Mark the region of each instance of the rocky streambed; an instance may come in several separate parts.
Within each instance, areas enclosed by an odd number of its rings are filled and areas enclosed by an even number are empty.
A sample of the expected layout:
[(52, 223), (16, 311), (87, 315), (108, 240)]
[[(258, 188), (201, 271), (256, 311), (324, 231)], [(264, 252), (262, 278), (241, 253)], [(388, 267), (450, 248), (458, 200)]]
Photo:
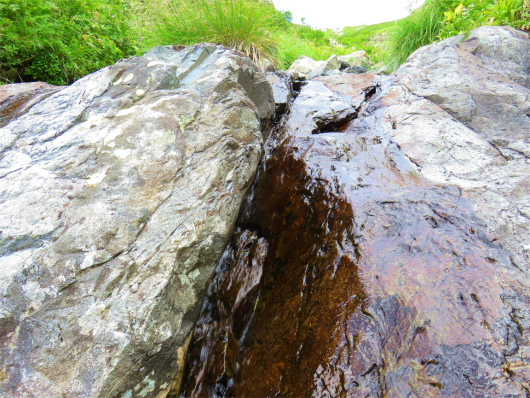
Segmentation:
[(290, 73), (261, 75), (247, 59), (220, 47), (204, 45), (186, 49), (161, 48), (98, 72), (65, 89), (39, 86), (0, 98), (0, 150), (0, 269), (0, 340), (0, 392), (11, 397), (527, 397), (530, 393), (530, 279), (530, 37), (510, 28), (488, 27), (417, 50), (393, 76), (345, 73), (318, 64), (319, 72), (303, 72), (312, 79), (293, 82)]

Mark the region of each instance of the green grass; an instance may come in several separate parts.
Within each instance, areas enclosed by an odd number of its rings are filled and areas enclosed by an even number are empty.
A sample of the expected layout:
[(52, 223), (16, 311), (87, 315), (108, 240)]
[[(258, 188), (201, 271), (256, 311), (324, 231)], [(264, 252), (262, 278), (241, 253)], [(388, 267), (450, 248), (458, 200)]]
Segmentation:
[[(280, 12), (263, 0), (0, 0), (0, 82), (39, 80), (54, 84), (67, 84), (89, 73), (115, 62), (120, 58), (132, 55), (139, 55), (157, 45), (189, 45), (201, 42), (221, 44), (243, 52), (260, 65), (270, 61), (281, 69), (287, 69), (299, 55), (305, 55), (317, 60), (326, 60), (333, 54), (340, 55), (363, 49), (380, 67), (384, 63), (395, 68), (405, 61), (410, 54), (420, 47), (482, 25), (503, 24), (522, 29), (530, 29), (530, 0), (429, 0), (419, 9), (403, 20), (374, 25), (345, 28), (340, 34), (312, 29), (308, 26), (292, 24), (290, 12)], [(342, 43), (342, 47), (330, 47), (330, 38)]]
[(383, 34), (396, 25), (396, 21), (394, 21), (371, 25), (365, 25), (354, 27), (345, 27), (340, 35), (340, 39), (341, 43), (345, 45), (356, 46), (361, 45), (365, 43), (370, 41), (374, 36)]
[(190, 45), (202, 42), (219, 44), (244, 52), (258, 64), (263, 64), (266, 58), (281, 69), (287, 69), (299, 55), (307, 55), (316, 60), (328, 59), (333, 53), (346, 54), (349, 49), (335, 49), (330, 46), (326, 32), (291, 23), (290, 13), (277, 11), (273, 6), (261, 0), (23, 0), (0, 0), (0, 82), (41, 80), (53, 84), (68, 84), (85, 75), (130, 55), (140, 55), (157, 45)]
[[(337, 51), (329, 46), (329, 41), (324, 32), (307, 26), (289, 23), (290, 14), (277, 11), (273, 6), (263, 1), (251, 0), (208, 0), (170, 1), (156, 0), (149, 3), (149, 7), (140, 11), (140, 18), (143, 22), (139, 29), (142, 38), (139, 45), (140, 53), (158, 45), (180, 44), (187, 45), (203, 42), (221, 44), (244, 52), (259, 65), (267, 59), (281, 69), (287, 69), (299, 55), (306, 55), (316, 60), (326, 59)], [(344, 53), (345, 49), (338, 52)]]
[(282, 30), (277, 30), (274, 35), (277, 46), (277, 64), (279, 69), (288, 69), (298, 56), (303, 55), (310, 57), (315, 60), (327, 60), (332, 54), (342, 55), (351, 52), (352, 49), (329, 46), (329, 37), (324, 31), (312, 29), (311, 27), (291, 24)]
[(340, 34), (335, 36), (335, 40), (336, 40), (343, 45), (350, 48), (350, 52), (354, 50), (365, 50), (373, 62), (378, 63), (381, 61), (384, 51), (386, 51), (386, 41), (388, 32), (398, 23), (394, 21), (377, 24), (352, 27), (345, 27)]
[(273, 34), (284, 16), (279, 16), (273, 6), (256, 1), (242, 0), (187, 0), (185, 1), (156, 1), (149, 3), (149, 10), (141, 12), (140, 19), (144, 22), (141, 26), (140, 32), (143, 37), (140, 43), (140, 51), (145, 51), (156, 45), (163, 45), (176, 44), (189, 45), (201, 42), (208, 42), (224, 45), (245, 53), (257, 63), (261, 63), (264, 58), (275, 59), (276, 49)]
[(397, 68), (416, 50), (421, 47), (458, 34), (467, 32), (480, 26), (489, 25), (506, 25), (521, 29), (529, 29), (530, 13), (530, 8), (527, 0), (428, 0), (425, 4), (406, 18), (397, 22), (396, 26), (389, 32), (388, 50), (384, 56), (386, 62), (391, 63), (393, 68)]
[(437, 0), (427, 2), (424, 6), (412, 13), (410, 16), (399, 21), (389, 35), (389, 53), (385, 56), (393, 63), (395, 67), (402, 64), (410, 54), (420, 47), (430, 44), (437, 40), (443, 28), (443, 12), (450, 8), (454, 2), (453, 0)]

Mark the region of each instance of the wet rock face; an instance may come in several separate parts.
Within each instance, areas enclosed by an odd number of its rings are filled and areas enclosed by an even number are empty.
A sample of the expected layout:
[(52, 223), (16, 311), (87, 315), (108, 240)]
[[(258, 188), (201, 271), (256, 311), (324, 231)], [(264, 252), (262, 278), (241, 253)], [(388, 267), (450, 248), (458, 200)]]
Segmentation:
[(275, 112), (270, 85), (249, 60), (219, 46), (200, 45), (184, 49), (156, 48), (141, 58), (130, 58), (88, 76), (66, 88), (28, 87), (25, 93), (6, 94), (0, 110), (10, 117), (0, 131), (0, 395), (7, 397), (164, 397), (181, 372), (186, 342), (199, 311), (206, 284), (228, 241), (241, 205), (261, 158), (263, 141), (261, 128)]
[[(481, 167), (507, 167), (506, 161), (488, 141), (433, 102), (412, 92), (405, 83), (410, 71), (394, 77), (344, 74), (319, 78), (304, 85), (281, 125), (274, 130), (266, 145), (267, 158), (255, 188), (238, 222), (238, 229), (215, 272), (191, 342), (181, 396), (248, 397), (300, 396), (334, 397), (526, 397), (530, 389), (529, 330), (530, 322), (528, 278), (515, 260), (511, 234), (495, 235), (495, 225), (478, 208), (489, 201), (490, 193), (474, 188), (487, 185), (496, 177), (480, 174), (483, 180), (443, 179), (441, 168), (456, 173), (481, 173)], [(524, 167), (509, 169), (522, 203), (529, 204)], [(340, 112), (327, 112), (337, 104), (349, 105), (356, 113), (352, 121), (344, 121)], [(318, 91), (321, 102), (312, 100)], [(327, 122), (317, 130), (321, 119)]]
[[(490, 231), (510, 250), (513, 262), (520, 268), (528, 272), (530, 260), (530, 39), (527, 33), (508, 28), (484, 27), (471, 32), (468, 37), (458, 36), (419, 50), (396, 72), (400, 83), (418, 97), (411, 96), (408, 106), (418, 111), (405, 120), (402, 116), (403, 108), (394, 98), (388, 101), (387, 119), (395, 122), (394, 129), (387, 121), (385, 128), (416, 163), (426, 177), (436, 183), (458, 185), (463, 191), (463, 195), (473, 201), (475, 211), (486, 223)], [(462, 123), (454, 123), (440, 107)], [(394, 97), (400, 96), (396, 89)]]
[(280, 127), (282, 131), (292, 131), (292, 134), (300, 135), (317, 134), (321, 132), (328, 131), (338, 126), (343, 125), (356, 117), (357, 113), (355, 106), (350, 101), (346, 100), (341, 96), (335, 93), (319, 81), (310, 81), (304, 85), (302, 90), (294, 102), (290, 113), (286, 123)]

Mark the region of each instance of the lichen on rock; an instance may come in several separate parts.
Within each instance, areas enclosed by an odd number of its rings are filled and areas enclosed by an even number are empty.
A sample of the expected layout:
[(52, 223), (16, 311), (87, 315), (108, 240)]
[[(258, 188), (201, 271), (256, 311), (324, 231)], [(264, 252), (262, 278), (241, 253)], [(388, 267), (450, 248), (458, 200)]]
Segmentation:
[[(182, 351), (196, 318), (206, 283), (230, 236), (242, 202), (256, 172), (262, 153), (263, 133), (275, 109), (270, 85), (250, 60), (220, 46), (204, 44), (177, 51), (171, 47), (158, 47), (138, 58), (130, 58), (92, 74), (65, 88), (44, 88), (49, 95), (18, 97), (11, 94), (2, 103), (3, 110), (15, 99), (23, 104), (0, 130), (0, 360), (1, 366), (0, 395), (12, 397), (158, 397), (182, 371)], [(12, 88), (2, 86), (0, 93)]]

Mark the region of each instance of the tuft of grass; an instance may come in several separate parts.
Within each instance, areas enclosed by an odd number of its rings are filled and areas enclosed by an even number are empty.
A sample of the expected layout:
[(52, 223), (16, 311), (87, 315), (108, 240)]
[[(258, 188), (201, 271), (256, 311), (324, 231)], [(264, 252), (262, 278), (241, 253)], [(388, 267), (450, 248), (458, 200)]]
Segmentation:
[(389, 32), (389, 52), (384, 57), (393, 64), (391, 66), (395, 68), (405, 62), (409, 55), (419, 48), (437, 41), (442, 31), (443, 27), (444, 12), (450, 8), (455, 1), (453, 0), (428, 0), (423, 6), (416, 10), (408, 17), (398, 21), (395, 27)]
[(347, 53), (347, 49), (331, 48), (326, 33), (306, 25), (298, 25), (291, 23), (292, 18), (290, 12), (278, 12), (274, 6), (262, 0), (156, 0), (151, 2), (138, 12), (139, 18), (138, 30), (141, 37), (139, 44), (140, 54), (156, 45), (189, 45), (201, 42), (209, 42), (226, 46), (244, 52), (259, 65), (263, 67), (267, 60), (280, 69), (287, 69), (299, 55), (305, 55), (317, 60), (327, 59), (334, 53), (342, 54)]
[(274, 34), (283, 16), (276, 11), (272, 5), (255, 0), (183, 0), (168, 1), (161, 0), (149, 4), (149, 9), (140, 11), (140, 17), (144, 22), (141, 30), (142, 38), (139, 45), (141, 51), (145, 51), (156, 45), (166, 45), (173, 44), (190, 45), (202, 42), (207, 42), (223, 45), (245, 53), (258, 64), (262, 64), (265, 59), (272, 60), (276, 58), (277, 50)]

